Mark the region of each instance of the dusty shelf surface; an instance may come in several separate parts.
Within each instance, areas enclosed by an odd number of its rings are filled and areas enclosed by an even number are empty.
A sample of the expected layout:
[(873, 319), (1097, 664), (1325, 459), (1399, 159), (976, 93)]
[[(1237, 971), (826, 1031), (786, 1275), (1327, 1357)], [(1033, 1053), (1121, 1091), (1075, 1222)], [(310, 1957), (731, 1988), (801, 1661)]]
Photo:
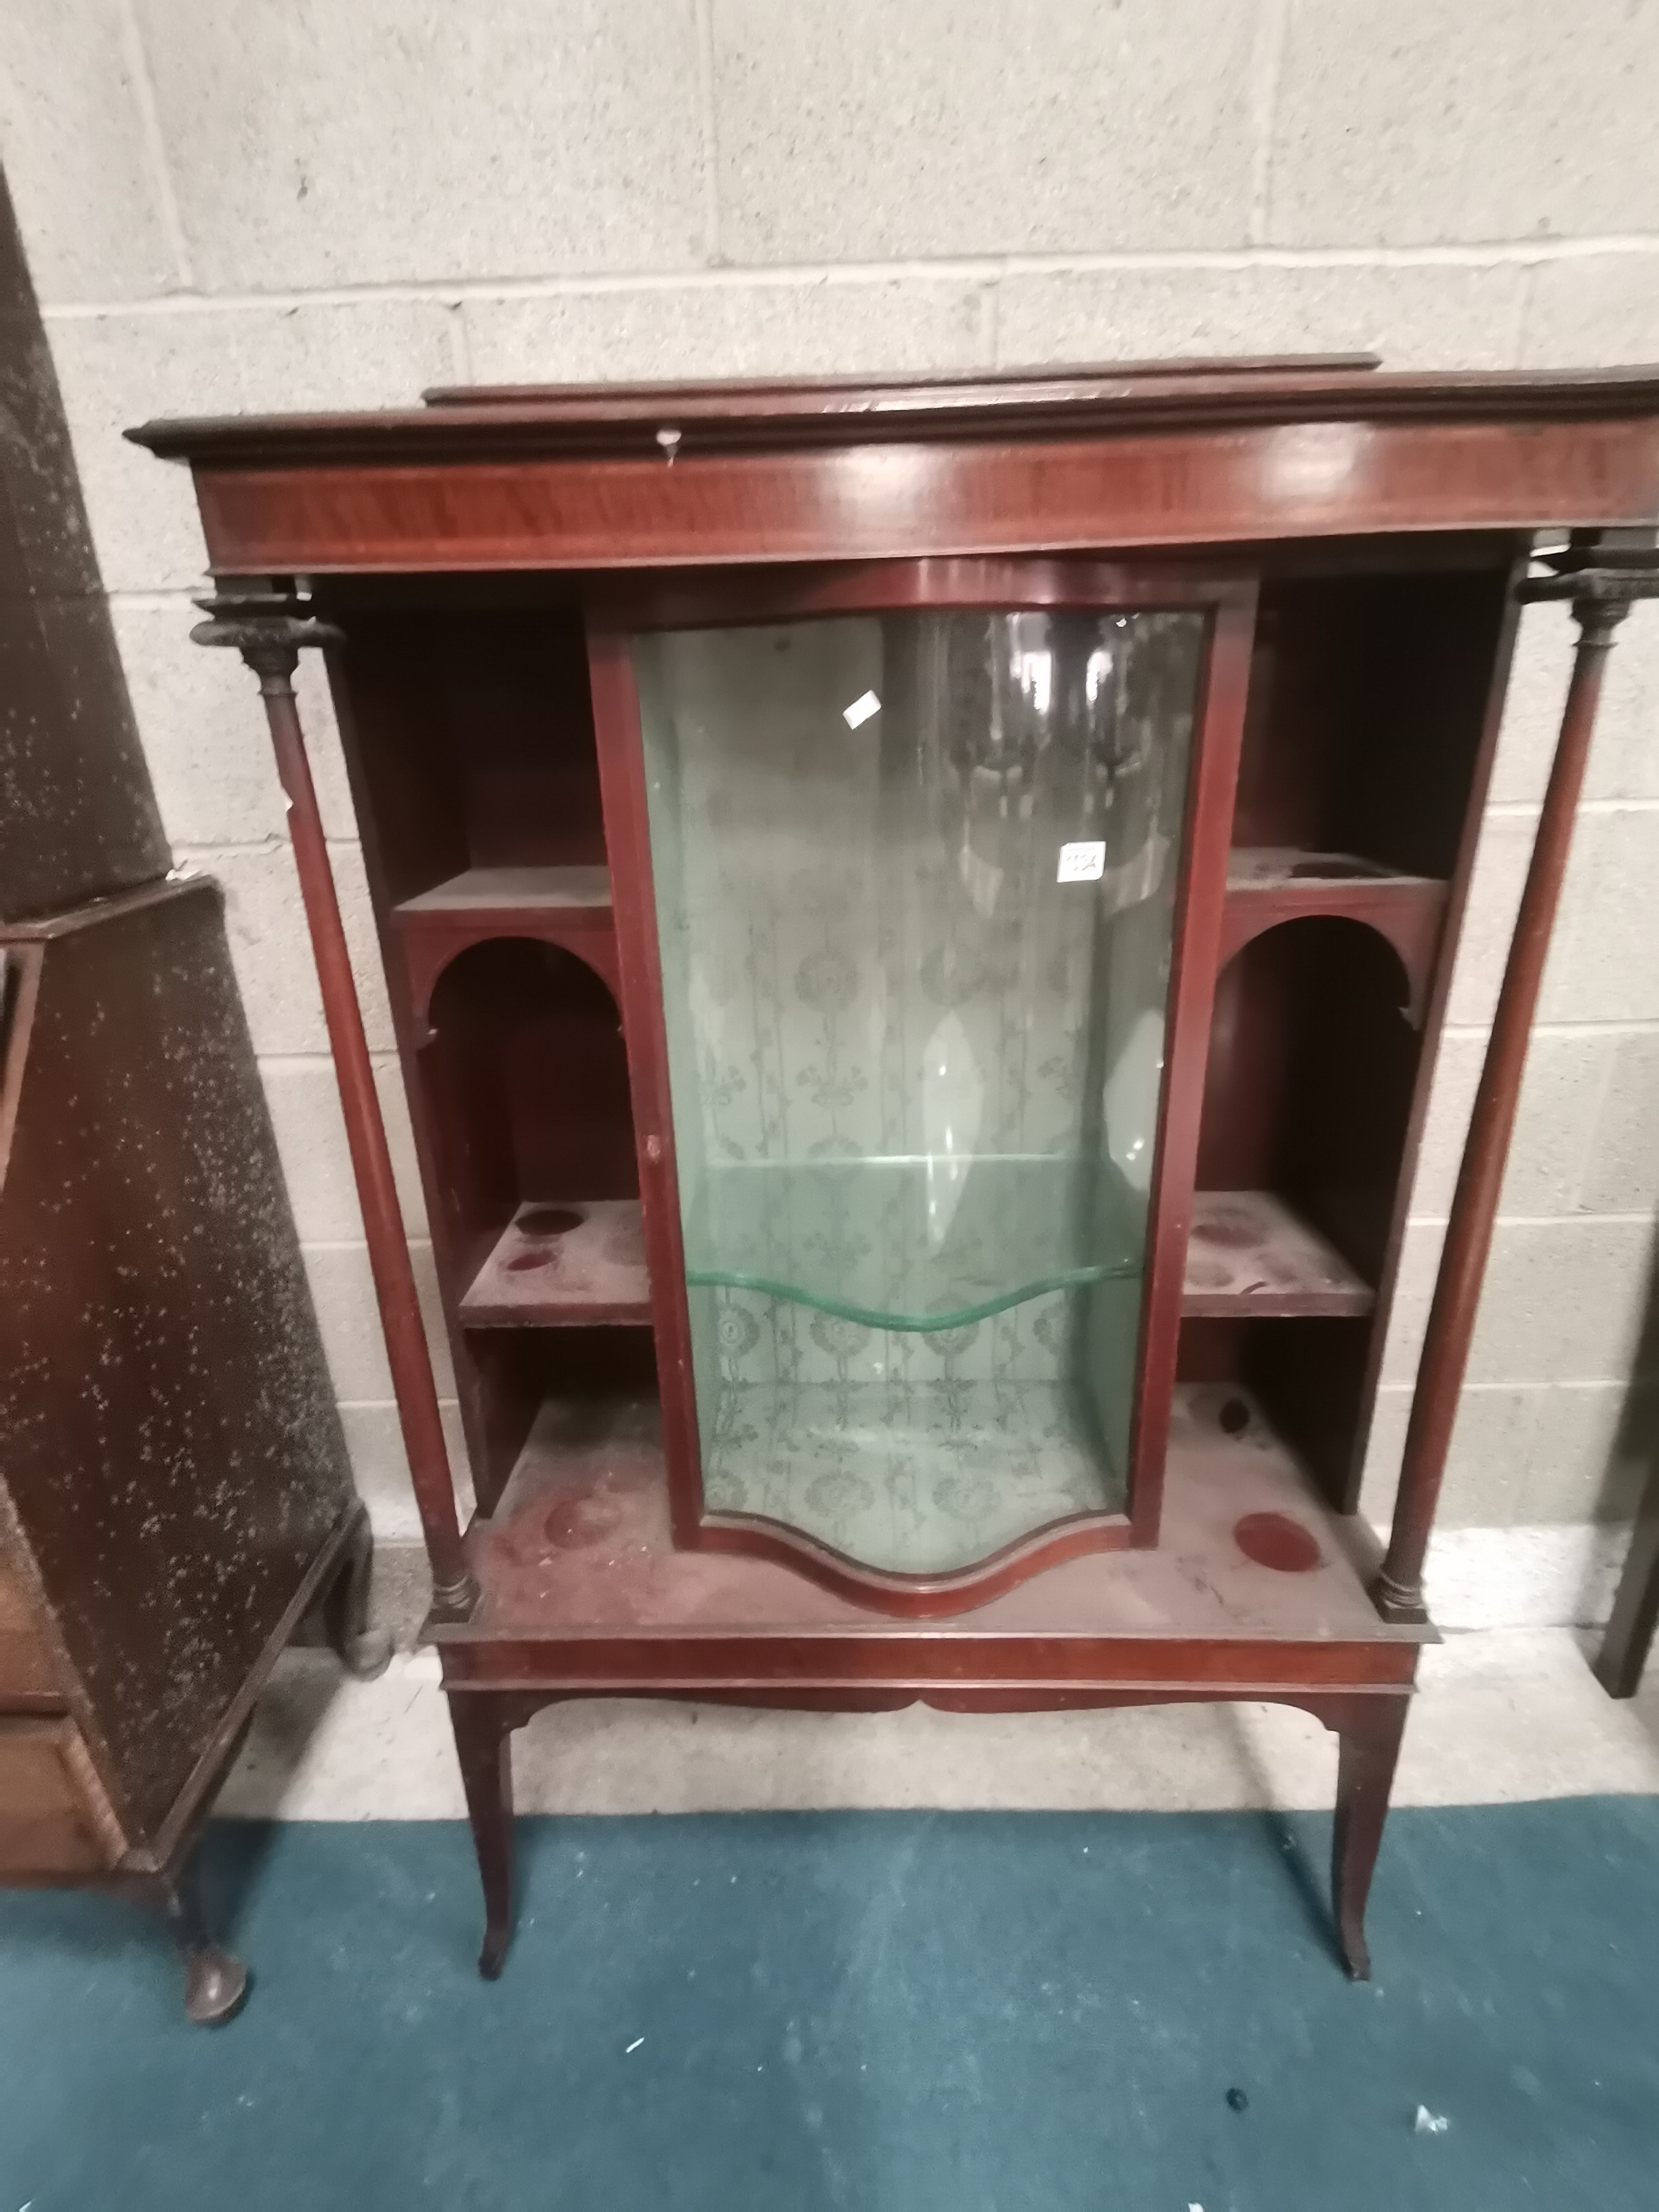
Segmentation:
[(460, 1318), (467, 1327), (523, 1327), (612, 1322), (649, 1322), (650, 1300), (638, 1200), (537, 1201), (521, 1206), (483, 1263), (459, 1303)]
[(612, 900), (607, 869), (598, 866), (474, 867), (398, 904), (392, 911), (401, 917), (463, 916), (482, 911), (522, 909), (541, 912), (574, 908), (609, 909)]
[[(1356, 1518), (1334, 1516), (1245, 1395), (1229, 1385), (1198, 1384), (1177, 1389), (1167, 1462), (1163, 1538), (1156, 1548), (1091, 1554), (1050, 1568), (974, 1610), (921, 1620), (896, 1620), (824, 1588), (773, 1560), (673, 1547), (655, 1405), (641, 1401), (544, 1406), (494, 1516), (474, 1524), (468, 1544), (484, 1598), (471, 1623), (436, 1632), (446, 1650), (498, 1640), (758, 1639), (783, 1636), (830, 1644), (927, 1645), (938, 1673), (971, 1674), (987, 1647), (1017, 1641), (1034, 1656), (1083, 1641), (1396, 1645), (1404, 1679), (1410, 1650), (1433, 1632), (1381, 1622), (1365, 1591), (1376, 1554), (1370, 1530)], [(1248, 1523), (1247, 1540), (1302, 1562), (1295, 1571), (1261, 1563), (1240, 1538)], [(1264, 1652), (1251, 1661), (1262, 1680), (1271, 1679), (1274, 1658)]]
[(1298, 1216), (1285, 1202), (1269, 1192), (1202, 1190), (1194, 1194), (1183, 1282), (1182, 1313), (1190, 1316), (1224, 1317), (1364, 1315), (1375, 1304), (1375, 1293), (1329, 1242)]

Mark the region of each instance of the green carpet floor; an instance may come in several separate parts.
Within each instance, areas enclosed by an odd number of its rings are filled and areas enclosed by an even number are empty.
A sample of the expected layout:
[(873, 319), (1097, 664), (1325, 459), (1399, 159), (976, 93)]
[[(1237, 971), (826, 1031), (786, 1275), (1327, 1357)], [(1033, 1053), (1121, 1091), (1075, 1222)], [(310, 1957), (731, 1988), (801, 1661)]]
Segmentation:
[[(547, 1820), (520, 1824), (524, 1899), (516, 1946), (499, 1985), (476, 1979), (477, 1893), (465, 1830), (448, 1824), (218, 1826), (208, 1838), (206, 1887), (258, 1977), (245, 2016), (216, 2033), (184, 2023), (170, 1954), (140, 1913), (95, 1898), (0, 1895), (0, 2212), (343, 2212), (414, 2206), (605, 2212), (1651, 2212), (1659, 2203), (1659, 1799), (1595, 1799), (1393, 1815), (1370, 1915), (1376, 1983), (1351, 1987), (1333, 1961), (1322, 1916), (1327, 1821), (1239, 1815), (815, 1815)], [(1419, 2105), (1448, 2121), (1443, 2133), (1413, 2130)]]

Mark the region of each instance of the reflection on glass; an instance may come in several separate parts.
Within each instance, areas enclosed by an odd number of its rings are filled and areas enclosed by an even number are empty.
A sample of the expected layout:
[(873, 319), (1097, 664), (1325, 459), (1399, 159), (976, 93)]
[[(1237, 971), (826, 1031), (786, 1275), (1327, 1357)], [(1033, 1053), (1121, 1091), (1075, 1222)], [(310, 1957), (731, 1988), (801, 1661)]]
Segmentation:
[(1196, 613), (1001, 612), (849, 618), (642, 637), (635, 642), (706, 1504), (787, 1522), (865, 1565), (908, 1574), (961, 1570), (1057, 1519), (1123, 1507), (1177, 860), (1205, 619)]

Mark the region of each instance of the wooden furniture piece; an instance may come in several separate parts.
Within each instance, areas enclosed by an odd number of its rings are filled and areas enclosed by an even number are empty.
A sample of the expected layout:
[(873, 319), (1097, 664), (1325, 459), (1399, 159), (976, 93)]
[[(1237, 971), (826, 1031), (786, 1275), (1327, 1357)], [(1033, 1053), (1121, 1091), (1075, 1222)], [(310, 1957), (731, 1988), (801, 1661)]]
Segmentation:
[(27, 922), (0, 924), (0, 1884), (83, 1884), (133, 1893), (164, 1911), (185, 1952), (187, 2010), (203, 2023), (228, 2018), (241, 2001), (247, 1975), (202, 1929), (187, 1880), (190, 1850), (276, 1658), (307, 1613), (321, 1610), (342, 1656), (360, 1674), (383, 1668), (390, 1646), (367, 1626), (369, 1528), (355, 1492), (226, 948), (217, 885), (198, 878), (149, 884)]
[[(429, 1631), (441, 1652), (488, 1904), (483, 1971), (499, 1972), (510, 1930), (510, 1734), (543, 1705), (579, 1696), (656, 1696), (819, 1708), (1027, 1710), (1245, 1698), (1303, 1705), (1340, 1738), (1334, 1883), (1341, 1955), (1364, 1975), (1364, 1908), (1426, 1620), (1421, 1571), (1610, 619), (1648, 578), (1622, 548), (1659, 510), (1659, 374), (1423, 377), (1288, 362), (934, 382), (437, 393), (406, 414), (149, 424), (138, 441), (191, 465), (218, 588), (198, 638), (240, 648), (258, 673), (284, 778), (435, 1584)], [(1522, 587), (1570, 596), (1584, 641), (1455, 1212), (1387, 1558), (1355, 1507), (1406, 1207)], [(478, 1511), (462, 1531), (289, 677), (307, 644), (327, 649), (420, 1151)], [(1560, 550), (1559, 571), (1522, 585), (1540, 531)]]
[(317, 1608), (359, 1672), (385, 1665), (387, 1642), (365, 1630), (368, 1548), (231, 966), (216, 885), (173, 877), (87, 529), (46, 340), (0, 179), (0, 1885), (73, 1883), (133, 1893), (162, 1909), (185, 1954), (187, 2009), (199, 2021), (229, 2016), (247, 1977), (202, 1929), (188, 1882), (190, 1847), (276, 1655), (306, 1612)]

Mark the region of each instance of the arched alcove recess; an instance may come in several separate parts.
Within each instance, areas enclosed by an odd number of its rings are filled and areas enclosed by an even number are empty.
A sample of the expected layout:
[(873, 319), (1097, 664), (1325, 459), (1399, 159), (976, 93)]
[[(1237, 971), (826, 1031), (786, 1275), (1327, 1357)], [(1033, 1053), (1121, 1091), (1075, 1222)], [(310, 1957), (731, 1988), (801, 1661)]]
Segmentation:
[[(1392, 1271), (1395, 1192), (1405, 1159), (1421, 1039), (1407, 1014), (1413, 981), (1389, 939), (1353, 918), (1318, 915), (1283, 922), (1252, 938), (1218, 976), (1197, 1167), (1200, 1216), (1206, 1193), (1267, 1193), (1335, 1250), (1358, 1282), (1373, 1293)], [(1369, 1310), (1264, 1314), (1244, 1295), (1231, 1314), (1213, 1311), (1182, 1324), (1182, 1371), (1190, 1379), (1241, 1381), (1253, 1389), (1280, 1431), (1302, 1452), (1334, 1498), (1345, 1496), (1363, 1403), (1371, 1331), (1379, 1322), (1373, 1296), (1363, 1299)]]
[(614, 999), (618, 987), (616, 944), (608, 882), (603, 867), (550, 870), (475, 870), (398, 907), (392, 915), (408, 979), (409, 999), (417, 1023), (432, 1024), (434, 995), (441, 978), (466, 951), (507, 939), (557, 947), (596, 973)]
[(1448, 892), (1446, 883), (1420, 877), (1389, 875), (1370, 863), (1336, 856), (1268, 853), (1235, 854), (1223, 919), (1219, 957), (1228, 963), (1250, 942), (1293, 919), (1348, 918), (1375, 931), (1391, 945), (1409, 981), (1405, 1011), (1415, 1026), (1424, 1017), (1442, 933)]
[(459, 1392), (481, 1509), (490, 1510), (544, 1400), (649, 1383), (649, 1329), (612, 1325), (647, 1321), (648, 1295), (637, 1221), (637, 1175), (625, 1054), (617, 1007), (605, 981), (571, 952), (531, 939), (506, 936), (475, 945), (456, 957), (436, 979), (430, 1001), (430, 1032), (416, 1059), (439, 1218), (433, 1222), (434, 1247), (459, 1325), (451, 1328)]
[(625, 1054), (617, 1006), (604, 979), (572, 953), (527, 938), (500, 938), (476, 945), (451, 961), (434, 986), (428, 1010), (433, 1040), (420, 1054), (435, 1146), (441, 1152), (442, 1194), (454, 1225), (457, 1257), (472, 1272), (520, 1205), (636, 1197), (638, 1188)]
[(1403, 1148), (1420, 1040), (1405, 1018), (1412, 982), (1395, 947), (1374, 929), (1354, 919), (1320, 915), (1285, 921), (1252, 939), (1220, 972), (1215, 994), (1197, 1172), (1199, 1188), (1273, 1190), (1289, 1200), (1369, 1280), (1376, 1279)]

